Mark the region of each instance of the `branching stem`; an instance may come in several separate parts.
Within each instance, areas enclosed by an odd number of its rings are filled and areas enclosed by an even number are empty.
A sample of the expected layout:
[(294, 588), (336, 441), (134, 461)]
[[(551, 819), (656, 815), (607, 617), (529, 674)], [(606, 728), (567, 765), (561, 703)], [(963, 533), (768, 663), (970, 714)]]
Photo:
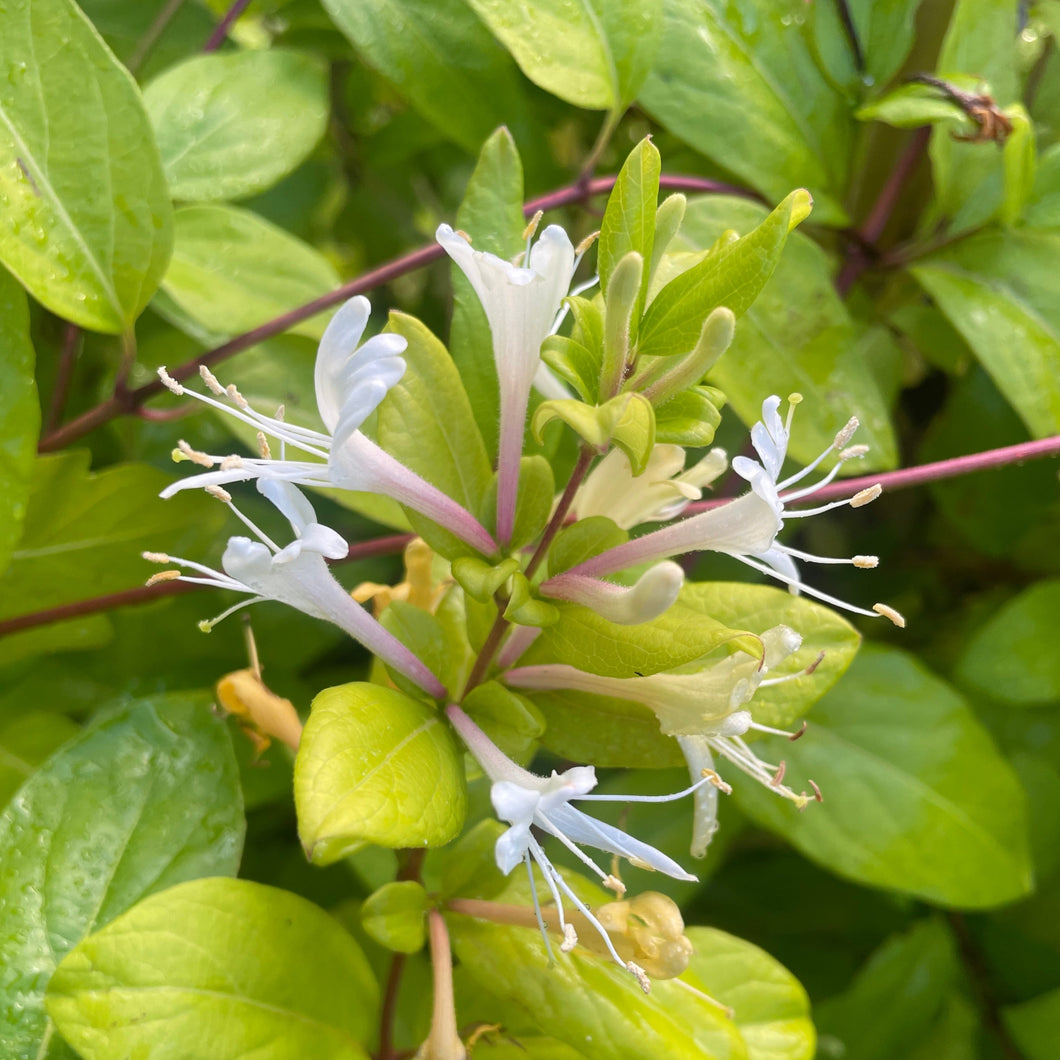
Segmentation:
[[(183, 364), (171, 369), (169, 374), (179, 381), (197, 375), (201, 365), (213, 366), (265, 340), (288, 330), (304, 320), (351, 297), (374, 289), (443, 257), (445, 253), (439, 245), (432, 244), (384, 264), (324, 295), (258, 326)], [(133, 414), (147, 401), (163, 392), (164, 388), (158, 380), (154, 380), (135, 389), (113, 393), (108, 399), (62, 426), (45, 434), (41, 439), (38, 448), (40, 452), (52, 452), (66, 447), (98, 427), (119, 416)], [(610, 176), (594, 179), (583, 185), (577, 182), (525, 203), (524, 210), (526, 216), (579, 202), (609, 191), (617, 178)], [(761, 201), (760, 195), (746, 189), (703, 178), (664, 175), (659, 182), (663, 188), (677, 191), (732, 194)]]

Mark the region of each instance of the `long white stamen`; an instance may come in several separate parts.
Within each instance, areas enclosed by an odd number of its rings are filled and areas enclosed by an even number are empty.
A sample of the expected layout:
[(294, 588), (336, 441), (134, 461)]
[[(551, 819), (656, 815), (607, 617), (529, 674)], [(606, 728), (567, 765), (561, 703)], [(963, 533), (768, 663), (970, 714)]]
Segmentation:
[(817, 556), (789, 546), (776, 543), (774, 549), (801, 560), (820, 564), (851, 565), (863, 568), (870, 568), (876, 565), (870, 562), (859, 562), (873, 559), (876, 557), (858, 556), (849, 558), (835, 557), (825, 557)]
[(868, 617), (878, 617), (880, 613), (855, 606), (805, 584), (800, 580), (783, 574), (766, 564), (741, 554), (729, 553), (734, 558), (758, 571), (823, 601), (834, 605), (850, 612), (864, 615)]
[(650, 796), (644, 795), (587, 794), (578, 796), (578, 801), (599, 801), (661, 803), (679, 800), (691, 794), (704, 785), (711, 782), (711, 777), (705, 777), (701, 780), (679, 792), (671, 794)]
[(524, 854), (524, 860), (527, 870), (530, 888), (536, 919), (549, 956), (550, 961), (555, 961), (555, 957), (541, 910), (535, 881), (529, 848)]
[[(279, 553), (282, 549), (267, 535), (248, 517), (241, 512), (233, 503), (230, 495), (226, 495), (227, 499), (221, 498), (226, 505), (236, 516), (246, 526), (274, 553)], [(217, 487), (207, 487), (207, 492), (213, 492)]]
[(191, 389), (181, 387), (181, 395), (193, 398), (219, 410), (257, 429), (261, 429), (279, 439), (289, 441), (294, 447), (325, 460), (329, 459), (330, 439), (319, 432), (284, 424), (255, 412), (248, 405), (245, 410)]
[(599, 933), (613, 958), (622, 968), (626, 969), (626, 963), (619, 955), (607, 931), (585, 903), (579, 898), (553, 866), (549, 862), (549, 868), (552, 872), (557, 883), (564, 893), (575, 906), (588, 920)]
[(225, 610), (218, 615), (211, 619), (200, 622), (198, 627), (204, 632), (208, 632), (219, 623), (233, 614), (251, 605), (265, 601), (266, 597), (256, 596), (248, 599), (240, 601)]

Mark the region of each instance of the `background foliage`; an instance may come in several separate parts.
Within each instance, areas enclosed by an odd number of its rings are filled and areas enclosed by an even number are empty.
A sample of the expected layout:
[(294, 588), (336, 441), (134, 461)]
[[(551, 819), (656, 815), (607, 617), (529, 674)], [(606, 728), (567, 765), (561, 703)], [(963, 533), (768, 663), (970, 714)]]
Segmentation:
[[(381, 845), (305, 858), (296, 834), (290, 755), (274, 745), (259, 762), (236, 725), (208, 714), (214, 682), (246, 662), (238, 623), (202, 637), (195, 622), (218, 607), (194, 593), (143, 594), (143, 548), (216, 559), (225, 513), (201, 495), (153, 500), (173, 475), (168, 453), (180, 433), (217, 452), (239, 444), (209, 412), (172, 424), (175, 401), (154, 401), (154, 369), (213, 352), (246, 394), (282, 398), (293, 421), (313, 411), (312, 354), (339, 286), (429, 243), (440, 220), (486, 235), (479, 245), (511, 256), (522, 201), (546, 195), (579, 238), (601, 224), (592, 173), (612, 174), (646, 132), (662, 152), (664, 187), (685, 186), (691, 202), (673, 250), (700, 255), (729, 228), (745, 235), (796, 187), (808, 188), (815, 202), (709, 380), (729, 397), (718, 440), (737, 453), (766, 393), (804, 393), (791, 451), (806, 460), (855, 412), (873, 449), (865, 468), (884, 471), (1060, 434), (1060, 3), (1047, 1), (579, 0), (257, 0), (214, 37), (222, 3), (149, 4), (128, 0), (14, 0), (0, 5), (0, 783), (0, 1051), (11, 1057), (124, 1057), (146, 1042), (153, 1056), (212, 1055), (224, 1028), (242, 1028), (224, 1056), (245, 1056), (264, 1037), (276, 1056), (360, 1057), (381, 1047), (376, 1009), (391, 957), (362, 927), (360, 904), (397, 873), (397, 857)], [(460, 1020), (499, 1022), (535, 1057), (727, 1056), (777, 1060), (813, 1055), (800, 982), (813, 1002), (820, 1058), (1053, 1059), (1060, 1034), (1060, 569), (1055, 465), (1040, 461), (887, 494), (869, 517), (842, 511), (808, 529), (802, 546), (821, 553), (879, 553), (884, 574), (834, 575), (820, 583), (846, 599), (864, 598), (867, 578), (910, 619), (908, 631), (863, 629), (872, 641), (812, 712), (810, 733), (788, 755), (789, 778), (814, 777), (827, 799), (802, 815), (746, 784), (722, 805), (722, 828), (695, 884), (651, 880), (682, 903), (696, 945), (695, 981), (738, 1010), (738, 1024), (686, 1011), (664, 983), (634, 1006), (611, 972), (588, 956), (549, 970), (535, 933), (465, 921), (453, 927)], [(426, 252), (369, 283), (375, 309), (413, 313), (449, 344), (491, 458), (497, 442), (484, 321), (467, 285)], [(332, 627), (268, 605), (253, 620), (269, 686), (305, 712), (318, 690), (363, 676), (368, 658)], [(682, 786), (664, 753), (648, 761), (643, 728), (565, 732), (561, 697), (539, 697), (549, 751), (654, 770), (607, 780), (618, 791)], [(430, 1020), (427, 960), (412, 939), (391, 1046), (415, 1050)], [(687, 853), (688, 817), (680, 808), (635, 806), (629, 827), (679, 858)], [(121, 984), (207, 991), (216, 975), (240, 983), (233, 999), (127, 1009)], [(370, 501), (326, 516), (354, 541), (405, 528), (394, 506)], [(995, 101), (1011, 130), (994, 143), (966, 104), (908, 76), (922, 72)], [(431, 885), (489, 861), (489, 844), (473, 832), (427, 865)], [(705, 585), (704, 614), (750, 628), (758, 591)], [(344, 582), (400, 580), (396, 557), (351, 562)], [(701, 561), (695, 576), (733, 582), (741, 573), (719, 557)], [(483, 1039), (475, 1056), (526, 1056), (511, 1041)], [(128, 1026), (137, 1013), (151, 1030), (99, 1035), (100, 1017)], [(194, 957), (197, 938), (220, 954), (212, 971)], [(397, 445), (415, 421), (381, 422)], [(173, 918), (196, 928), (174, 949)], [(432, 439), (411, 434), (403, 444), (421, 454)], [(457, 400), (438, 388), (409, 402)], [(427, 336), (409, 351), (436, 358)]]

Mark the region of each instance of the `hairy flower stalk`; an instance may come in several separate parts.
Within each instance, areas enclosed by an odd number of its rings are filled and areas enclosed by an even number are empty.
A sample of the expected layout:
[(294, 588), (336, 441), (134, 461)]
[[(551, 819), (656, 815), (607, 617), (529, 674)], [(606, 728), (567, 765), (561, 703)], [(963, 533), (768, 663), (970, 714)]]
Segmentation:
[[(575, 576), (600, 578), (634, 565), (703, 550), (722, 552), (788, 585), (794, 592), (801, 592), (851, 612), (872, 617), (884, 616), (903, 627), (904, 618), (887, 605), (876, 604), (872, 610), (859, 608), (805, 584), (800, 576), (794, 560), (826, 564), (846, 564), (861, 568), (877, 567), (877, 557), (859, 555), (848, 559), (819, 557), (776, 542), (785, 519), (806, 518), (843, 506), (859, 507), (879, 497), (880, 487), (863, 490), (852, 498), (805, 510), (790, 511), (786, 505), (807, 498), (834, 479), (843, 463), (866, 453), (864, 446), (847, 447), (859, 423), (853, 417), (825, 451), (807, 466), (782, 481), (778, 480), (786, 456), (793, 410), (801, 398), (792, 394), (786, 422), (778, 414), (780, 398), (772, 395), (763, 404), (762, 419), (752, 427), (751, 438), (760, 460), (737, 456), (732, 463), (733, 470), (750, 483), (750, 491), (732, 502), (691, 517), (601, 553), (557, 577), (555, 581)], [(832, 453), (838, 454), (835, 466), (816, 483), (787, 493), (815, 469)], [(541, 586), (544, 594), (556, 589), (552, 579)]]
[(190, 576), (174, 569), (155, 575), (147, 584), (165, 580), (177, 580), (247, 593), (252, 597), (199, 625), (205, 632), (237, 610), (254, 603), (269, 600), (282, 602), (314, 617), (333, 623), (429, 694), (441, 699), (447, 692), (432, 672), (403, 644), (354, 601), (328, 570), (326, 559), (344, 559), (350, 547), (337, 532), (318, 523), (311, 504), (292, 483), (275, 479), (259, 479), (258, 488), (290, 522), (295, 539), (282, 549), (232, 504), (230, 496), (218, 486), (207, 487), (254, 533), (257, 541), (241, 535), (230, 538), (221, 560), (222, 572), (196, 562), (159, 553), (144, 553), (144, 559), (197, 572), (199, 576)]
[(439, 226), (435, 238), (466, 276), (484, 308), (490, 328), (499, 384), (500, 420), (498, 463), (497, 536), (506, 545), (512, 533), (526, 414), (530, 392), (539, 368), (541, 344), (552, 331), (564, 297), (568, 294), (579, 258), (564, 229), (550, 224), (533, 244), (537, 218), (527, 228), (527, 249), (520, 264), (510, 263), (493, 254), (473, 249), (468, 238), (445, 224)]
[(679, 880), (696, 880), (668, 856), (615, 827), (599, 821), (570, 805), (571, 801), (664, 802), (682, 798), (709, 781), (701, 780), (685, 791), (665, 796), (588, 795), (597, 782), (593, 766), (575, 767), (549, 777), (536, 776), (510, 760), (460, 708), (451, 704), (445, 711), (464, 742), (491, 781), (491, 797), (497, 816), (512, 826), (496, 841), (495, 856), (498, 869), (507, 876), (519, 863), (526, 864), (538, 922), (547, 947), (551, 950), (536, 891), (531, 863), (537, 862), (554, 901), (564, 942), (560, 949), (567, 951), (578, 942), (574, 927), (564, 917), (562, 896), (566, 896), (601, 936), (610, 955), (620, 966), (631, 972), (646, 989), (647, 981), (642, 968), (621, 958), (604, 927), (564, 880), (530, 830), (533, 826), (558, 839), (608, 886), (615, 887), (617, 882), (576, 845), (583, 844), (626, 858), (638, 867), (659, 871)]
[[(160, 380), (175, 394), (190, 397), (217, 409), (258, 430), (259, 458), (201, 453), (182, 441), (173, 458), (190, 461), (210, 470), (173, 483), (160, 494), (165, 499), (186, 488), (202, 488), (255, 479), (288, 481), (311, 487), (333, 487), (386, 495), (434, 521), (482, 553), (492, 555), (497, 544), (476, 519), (459, 504), (390, 455), (359, 429), (405, 372), (406, 365), (400, 355), (408, 344), (400, 335), (381, 333), (358, 347), (370, 314), (370, 302), (360, 295), (347, 301), (331, 320), (320, 343), (315, 368), (315, 386), (318, 410), (326, 432), (287, 424), (280, 414), (272, 418), (254, 410), (233, 384), (225, 388), (204, 366), (199, 372), (210, 394), (190, 390), (159, 369)], [(288, 460), (285, 455), (288, 446), (313, 459)], [(280, 443), (279, 460), (272, 457), (269, 438)]]
[(717, 791), (732, 791), (713, 769), (712, 749), (755, 779), (802, 808), (811, 798), (782, 784), (783, 768), (761, 760), (741, 737), (751, 731), (788, 736), (792, 735), (754, 721), (750, 709), (744, 709), (759, 689), (793, 679), (806, 671), (774, 678), (766, 676), (801, 646), (801, 637), (788, 626), (778, 625), (762, 634), (763, 655), (758, 657), (739, 650), (719, 661), (686, 673), (662, 673), (640, 677), (622, 678), (592, 674), (564, 664), (547, 664), (510, 669), (502, 676), (505, 683), (515, 688), (540, 690), (565, 689), (624, 699), (642, 704), (656, 714), (662, 733), (677, 737), (694, 781), (706, 776), (713, 783), (695, 791), (696, 812), (694, 821), (693, 854), (700, 857), (716, 827)]

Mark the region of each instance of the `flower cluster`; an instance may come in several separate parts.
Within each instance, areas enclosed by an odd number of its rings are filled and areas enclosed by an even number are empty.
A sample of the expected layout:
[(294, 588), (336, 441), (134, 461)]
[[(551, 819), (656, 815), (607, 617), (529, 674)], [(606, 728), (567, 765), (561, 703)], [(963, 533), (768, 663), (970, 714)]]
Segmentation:
[[(587, 846), (682, 881), (696, 878), (658, 849), (575, 808), (573, 802), (694, 800), (692, 853), (701, 857), (717, 825), (717, 794), (732, 790), (714, 767), (718, 756), (802, 808), (813, 797), (784, 785), (784, 765), (763, 760), (744, 737), (788, 734), (755, 721), (753, 700), (758, 689), (812, 673), (821, 657), (792, 659), (803, 647), (799, 631), (779, 623), (676, 670), (616, 677), (555, 660), (518, 664), (540, 630), (560, 613), (547, 601), (585, 606), (610, 622), (628, 627), (650, 622), (673, 606), (683, 589), (685, 572), (675, 558), (705, 550), (724, 553), (800, 592), (857, 614), (905, 623), (896, 610), (879, 603), (869, 610), (840, 600), (804, 582), (798, 563), (836, 563), (875, 568), (872, 555), (838, 559), (812, 555), (777, 540), (787, 521), (819, 515), (843, 504), (858, 507), (878, 497), (879, 487), (809, 509), (800, 507), (866, 449), (850, 443), (858, 422), (851, 418), (817, 459), (791, 474), (784, 474), (797, 394), (782, 417), (779, 396), (766, 397), (750, 438), (758, 459), (738, 455), (730, 466), (747, 491), (689, 516), (686, 512), (729, 467), (727, 454), (716, 448), (688, 467), (683, 446), (663, 443), (639, 450), (633, 433), (620, 446), (604, 431), (635, 397), (641, 411), (672, 399), (675, 379), (694, 387), (731, 338), (734, 317), (724, 309), (710, 314), (696, 349), (674, 361), (660, 389), (658, 365), (638, 373), (628, 320), (646, 265), (633, 253), (614, 270), (602, 310), (581, 310), (575, 347), (582, 372), (599, 344), (601, 406), (578, 405), (542, 364), (541, 345), (558, 327), (581, 255), (561, 228), (549, 225), (535, 242), (537, 218), (526, 231), (526, 252), (513, 263), (474, 249), (468, 237), (442, 224), (436, 239), (469, 280), (488, 320), (500, 389), (496, 508), (484, 521), (382, 448), (365, 424), (406, 372), (406, 339), (387, 330), (362, 343), (371, 308), (361, 296), (339, 308), (321, 340), (314, 376), (321, 430), (287, 423), (282, 413), (264, 415), (203, 367), (204, 392), (187, 388), (160, 368), (166, 387), (233, 417), (257, 432), (257, 456), (210, 454), (181, 441), (173, 455), (204, 469), (167, 487), (164, 497), (198, 486), (224, 502), (254, 535), (230, 537), (218, 570), (187, 559), (147, 552), (146, 558), (172, 566), (151, 581), (174, 579), (236, 591), (251, 597), (201, 625), (206, 629), (249, 602), (278, 601), (341, 628), (440, 707), (488, 778), (495, 815), (509, 826), (495, 845), (496, 866), (506, 875), (521, 864), (527, 869), (538, 924), (549, 943), (533, 868), (540, 870), (567, 950), (578, 941), (564, 902), (598, 933), (610, 957), (647, 986), (645, 969), (620, 954), (602, 920), (581, 900), (544, 851), (543, 836), (557, 840), (606, 885), (621, 894), (625, 887), (581, 848)], [(632, 701), (653, 712), (661, 733), (676, 740), (690, 768), (692, 786), (676, 795), (631, 797), (592, 794), (597, 777), (591, 764), (537, 776), (504, 754), (462, 708), (463, 699), (489, 676), (524, 695), (558, 691)], [(300, 487), (374, 492), (391, 498), (437, 526), (460, 588), (444, 573), (436, 579), (431, 550), (420, 542), (410, 554), (417, 574), (399, 591), (368, 584), (351, 596), (328, 568), (350, 550), (342, 534), (320, 522)], [(559, 497), (531, 549), (512, 551), (528, 407), (535, 384), (566, 408), (565, 421), (581, 432), (579, 468)], [(472, 596), (497, 609), (491, 632), (463, 639), (462, 687), (447, 687), (426, 663), (379, 620), (392, 600), (433, 613), (445, 601), (450, 623)], [(225, 486), (250, 480), (290, 526), (291, 542), (280, 545), (235, 506)], [(603, 516), (594, 523), (631, 539), (583, 542), (574, 560), (549, 571), (551, 545), (565, 524)], [(807, 480), (831, 457), (831, 468), (814, 482)], [(626, 312), (617, 326), (605, 315)], [(374, 598), (374, 616), (361, 604)], [(445, 540), (459, 543), (448, 555)]]

